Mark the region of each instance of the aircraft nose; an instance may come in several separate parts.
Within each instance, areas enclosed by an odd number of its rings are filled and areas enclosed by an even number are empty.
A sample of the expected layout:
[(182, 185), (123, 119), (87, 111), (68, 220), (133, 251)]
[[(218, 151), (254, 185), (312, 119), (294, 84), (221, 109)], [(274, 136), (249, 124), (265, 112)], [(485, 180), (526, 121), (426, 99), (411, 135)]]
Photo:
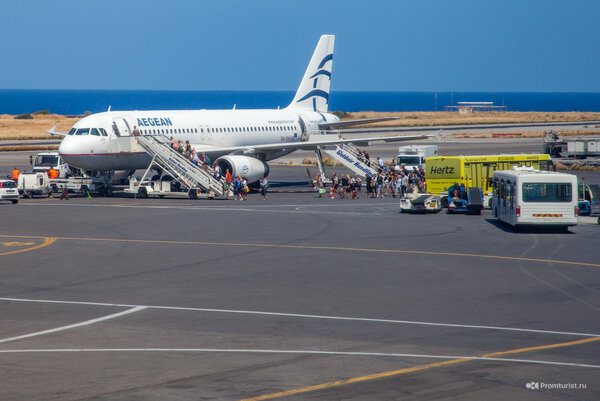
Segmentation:
[(64, 137), (59, 145), (58, 152), (61, 157), (66, 160), (66, 157), (68, 157), (71, 155), (79, 153), (76, 148), (77, 148), (75, 141), (68, 137)]
[(72, 137), (65, 137), (59, 145), (58, 152), (62, 159), (68, 164), (73, 165), (77, 165), (82, 157), (86, 152), (84, 148), (85, 144), (81, 143), (74, 138)]

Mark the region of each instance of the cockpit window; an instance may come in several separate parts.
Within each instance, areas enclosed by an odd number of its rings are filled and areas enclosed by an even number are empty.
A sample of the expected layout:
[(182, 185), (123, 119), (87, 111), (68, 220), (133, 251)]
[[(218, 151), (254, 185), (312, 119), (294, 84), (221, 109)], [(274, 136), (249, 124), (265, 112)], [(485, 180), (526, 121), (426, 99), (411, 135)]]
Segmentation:
[(76, 131), (76, 130), (77, 129), (73, 128), (69, 131), (68, 135), (74, 135)]
[(99, 128), (99, 130), (102, 136), (108, 136), (105, 129), (103, 128)]
[(89, 135), (90, 128), (82, 128), (77, 130), (76, 135)]
[(99, 133), (98, 129), (94, 128), (91, 131), (91, 135), (98, 136), (100, 136), (100, 131)]

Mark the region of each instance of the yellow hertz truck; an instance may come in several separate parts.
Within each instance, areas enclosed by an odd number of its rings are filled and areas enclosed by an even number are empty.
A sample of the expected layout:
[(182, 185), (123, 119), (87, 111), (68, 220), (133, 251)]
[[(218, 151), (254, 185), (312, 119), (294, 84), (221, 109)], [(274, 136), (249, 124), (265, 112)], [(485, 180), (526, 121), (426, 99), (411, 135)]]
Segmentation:
[(552, 170), (552, 160), (548, 154), (517, 154), (512, 155), (467, 156), (450, 156), (430, 157), (426, 159), (425, 175), (427, 192), (433, 195), (440, 195), (442, 207), (447, 207), (448, 188), (456, 183), (463, 184), (467, 187), (481, 187), (484, 197), (484, 203), (491, 207), (491, 203), (493, 188), (492, 184), (493, 172), (497, 170), (511, 170), (513, 166), (530, 166), (537, 170)]

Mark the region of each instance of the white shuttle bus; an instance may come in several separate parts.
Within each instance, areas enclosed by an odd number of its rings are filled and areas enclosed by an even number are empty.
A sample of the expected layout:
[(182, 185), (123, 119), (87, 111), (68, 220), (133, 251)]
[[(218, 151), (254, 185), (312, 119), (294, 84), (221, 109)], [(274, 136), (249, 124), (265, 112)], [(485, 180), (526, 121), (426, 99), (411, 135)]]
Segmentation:
[(530, 167), (516, 167), (512, 170), (494, 171), (493, 176), (494, 191), (492, 201), (493, 214), (498, 219), (514, 227), (523, 226), (551, 226), (567, 230), (569, 226), (575, 226), (578, 222), (577, 177), (569, 174), (535, 170)]

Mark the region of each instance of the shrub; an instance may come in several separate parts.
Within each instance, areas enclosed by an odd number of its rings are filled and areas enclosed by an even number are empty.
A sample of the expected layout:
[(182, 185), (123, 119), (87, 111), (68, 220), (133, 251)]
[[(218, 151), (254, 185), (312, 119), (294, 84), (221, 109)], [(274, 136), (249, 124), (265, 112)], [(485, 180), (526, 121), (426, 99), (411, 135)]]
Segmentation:
[(29, 113), (23, 113), (25, 114), (21, 114), (14, 117), (16, 119), (33, 119), (33, 116)]
[(39, 110), (41, 111), (37, 111), (32, 114), (34, 115), (50, 115), (50, 114), (49, 110)]

